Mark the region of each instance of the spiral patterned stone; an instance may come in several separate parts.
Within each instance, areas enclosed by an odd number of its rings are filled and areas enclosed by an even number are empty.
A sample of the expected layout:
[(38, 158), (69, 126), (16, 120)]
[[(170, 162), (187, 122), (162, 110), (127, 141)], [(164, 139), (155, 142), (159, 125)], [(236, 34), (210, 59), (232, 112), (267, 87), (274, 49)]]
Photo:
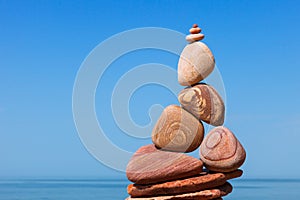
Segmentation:
[(203, 142), (200, 148), (200, 157), (204, 164), (206, 168), (212, 171), (219, 172), (230, 172), (235, 170), (239, 168), (244, 162), (246, 157), (246, 153), (242, 145), (231, 131), (223, 126), (219, 126), (210, 131), (203, 141)]
[(126, 174), (129, 180), (137, 184), (150, 184), (163, 182), (189, 177), (200, 174), (203, 168), (203, 162), (199, 159), (192, 157), (182, 153), (175, 152), (171, 152), (159, 150), (152, 144), (141, 147), (137, 150), (129, 162), (126, 169)]
[(203, 80), (204, 79), (213, 71), (215, 64), (214, 56), (210, 50), (204, 43), (200, 42), (193, 42), (193, 43), (186, 45), (181, 54), (180, 57), (178, 64), (178, 81), (181, 85), (186, 86), (190, 86), (195, 84)]
[(225, 108), (223, 100), (217, 92), (212, 86), (204, 84), (200, 84), (190, 87), (183, 89), (178, 96), (178, 99), (183, 108), (192, 114), (197, 118), (207, 123), (216, 126), (221, 126), (224, 122), (225, 112)]
[(171, 151), (182, 152), (189, 152), (193, 151), (199, 147), (203, 139), (204, 132), (204, 128), (201, 122), (191, 114), (180, 107), (176, 105), (171, 105), (164, 109), (164, 110), (157, 122), (152, 132), (152, 141), (158, 148)]

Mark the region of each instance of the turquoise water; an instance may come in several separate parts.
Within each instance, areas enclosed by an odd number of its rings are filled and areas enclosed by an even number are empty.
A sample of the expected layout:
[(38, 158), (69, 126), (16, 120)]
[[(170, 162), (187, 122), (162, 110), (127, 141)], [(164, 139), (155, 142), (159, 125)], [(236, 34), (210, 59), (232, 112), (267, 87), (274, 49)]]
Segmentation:
[[(44, 180), (39, 180), (4, 180), (0, 181), (0, 199), (3, 200), (79, 200), (121, 200), (127, 198), (126, 187), (129, 182), (125, 180)], [(292, 200), (300, 200), (300, 180), (255, 180), (253, 179), (249, 180), (241, 179), (230, 181), (234, 188), (233, 192), (228, 196), (223, 199), (228, 200), (255, 200), (259, 199), (270, 200), (283, 200), (287, 199)]]

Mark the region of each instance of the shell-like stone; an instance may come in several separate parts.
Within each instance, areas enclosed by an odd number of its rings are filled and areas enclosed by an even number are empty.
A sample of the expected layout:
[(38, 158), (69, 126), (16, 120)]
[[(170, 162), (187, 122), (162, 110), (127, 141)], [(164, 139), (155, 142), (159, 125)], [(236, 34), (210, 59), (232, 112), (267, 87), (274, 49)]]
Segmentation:
[(180, 84), (184, 86), (188, 86), (193, 85), (203, 80), (204, 79), (213, 71), (215, 64), (214, 56), (210, 50), (204, 43), (200, 42), (193, 42), (193, 43), (186, 45), (181, 54), (180, 57), (178, 64), (178, 80)]
[(180, 107), (176, 105), (171, 105), (166, 107), (162, 113), (155, 126), (152, 132), (152, 141), (157, 147), (165, 150), (181, 152), (189, 152), (193, 151), (199, 147), (203, 139), (204, 132), (204, 128), (201, 122), (191, 114)]
[(186, 40), (191, 43), (194, 42), (199, 41), (203, 39), (204, 39), (205, 35), (204, 37), (204, 34), (199, 33), (197, 34), (191, 34), (186, 36)]
[(155, 184), (168, 181), (180, 179), (193, 176), (198, 175), (202, 172), (203, 166), (203, 162), (199, 159), (189, 156), (183, 153), (163, 151), (158, 149), (152, 144), (141, 147), (137, 150), (129, 162), (126, 169), (126, 174), (129, 180), (137, 184)]
[(244, 162), (246, 157), (246, 153), (242, 145), (231, 131), (223, 126), (219, 126), (210, 131), (209, 133), (205, 138), (200, 148), (200, 158), (204, 163), (207, 169), (218, 172), (228, 172), (233, 171), (239, 168)]
[(225, 112), (225, 108), (224, 103), (222, 99), (215, 89), (211, 86), (206, 84), (198, 84), (192, 87), (188, 87), (181, 91), (179, 95), (178, 94), (178, 99), (183, 108), (194, 115), (197, 118), (207, 123), (216, 126), (221, 126), (224, 122)]

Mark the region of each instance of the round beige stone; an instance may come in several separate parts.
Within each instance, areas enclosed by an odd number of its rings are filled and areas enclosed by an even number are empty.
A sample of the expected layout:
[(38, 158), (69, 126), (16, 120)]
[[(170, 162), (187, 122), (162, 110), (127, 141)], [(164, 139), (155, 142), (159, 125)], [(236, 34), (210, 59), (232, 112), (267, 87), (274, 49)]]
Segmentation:
[(215, 62), (214, 57), (211, 51), (210, 50), (204, 43), (200, 42), (193, 42), (193, 43), (186, 45), (181, 54), (180, 57), (178, 64), (178, 81), (181, 85), (186, 86), (194, 85), (195, 84), (201, 81), (207, 77), (213, 70), (215, 66)]
[(152, 132), (152, 141), (158, 148), (171, 151), (182, 152), (189, 152), (193, 151), (199, 147), (203, 139), (204, 132), (204, 128), (201, 122), (191, 114), (179, 106), (175, 105), (171, 105), (166, 107), (162, 113), (155, 126)]

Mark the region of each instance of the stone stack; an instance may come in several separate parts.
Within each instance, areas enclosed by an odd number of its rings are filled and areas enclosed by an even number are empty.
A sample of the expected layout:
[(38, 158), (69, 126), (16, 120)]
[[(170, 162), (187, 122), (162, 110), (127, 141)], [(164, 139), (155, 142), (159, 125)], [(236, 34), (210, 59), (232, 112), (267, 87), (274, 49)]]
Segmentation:
[[(126, 171), (128, 179), (134, 183), (128, 186), (127, 190), (130, 196), (126, 200), (153, 200), (182, 199), (195, 200), (220, 199), (231, 192), (233, 188), (228, 180), (242, 176), (242, 170), (238, 169), (244, 162), (246, 157), (246, 153), (242, 145), (231, 131), (223, 126), (225, 113), (225, 107), (222, 98), (212, 86), (200, 82), (204, 79), (213, 71), (215, 64), (214, 56), (210, 50), (204, 43), (200, 42), (205, 36), (199, 32), (202, 30), (195, 24), (190, 30), (190, 34), (185, 38), (189, 43), (184, 49), (180, 57), (178, 64), (178, 82), (182, 85), (187, 87), (181, 91), (177, 98), (182, 106), (172, 105), (165, 108), (157, 122), (152, 132), (152, 140), (154, 144), (144, 146), (137, 150), (129, 162)], [(216, 127), (209, 132), (204, 139), (204, 131), (203, 122), (207, 123)], [(195, 158), (184, 153), (195, 151), (200, 145), (200, 159)]]

